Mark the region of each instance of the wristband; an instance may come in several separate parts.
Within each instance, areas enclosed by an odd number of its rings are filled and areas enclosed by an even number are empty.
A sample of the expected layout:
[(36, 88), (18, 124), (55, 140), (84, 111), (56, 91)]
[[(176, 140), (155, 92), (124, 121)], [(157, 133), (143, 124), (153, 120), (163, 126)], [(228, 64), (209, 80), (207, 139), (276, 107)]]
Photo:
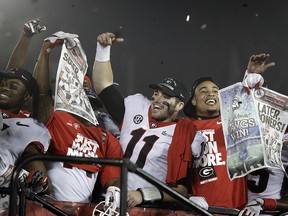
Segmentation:
[(162, 200), (163, 199), (163, 195), (161, 191), (158, 188), (154, 187), (148, 187), (150, 188), (146, 187), (148, 188), (138, 188), (137, 191), (140, 191), (142, 196), (142, 203), (148, 203)]
[(105, 62), (110, 60), (110, 50), (111, 46), (110, 45), (105, 47), (103, 46), (98, 42), (97, 41), (96, 53), (95, 60), (101, 62)]
[[(45, 56), (50, 53), (51, 49), (52, 48), (47, 47), (49, 48), (42, 48), (41, 52), (43, 56)], [(36, 61), (39, 62), (39, 60)]]
[(276, 199), (274, 199), (264, 198), (263, 201), (264, 201), (263, 208), (265, 210), (272, 211), (276, 210), (277, 204), (277, 203)]

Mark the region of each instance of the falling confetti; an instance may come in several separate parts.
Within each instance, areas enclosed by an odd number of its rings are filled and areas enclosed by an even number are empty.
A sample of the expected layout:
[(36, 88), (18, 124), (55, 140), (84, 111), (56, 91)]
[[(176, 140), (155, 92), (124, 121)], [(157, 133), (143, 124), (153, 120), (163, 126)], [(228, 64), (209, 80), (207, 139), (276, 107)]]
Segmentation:
[(202, 24), (200, 28), (201, 29), (203, 30), (207, 28), (207, 24)]

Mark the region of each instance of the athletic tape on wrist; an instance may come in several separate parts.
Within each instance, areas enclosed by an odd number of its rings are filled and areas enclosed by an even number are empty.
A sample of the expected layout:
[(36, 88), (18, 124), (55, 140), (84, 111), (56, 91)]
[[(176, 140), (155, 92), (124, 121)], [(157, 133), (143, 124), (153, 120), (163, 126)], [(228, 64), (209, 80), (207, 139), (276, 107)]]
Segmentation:
[(105, 46), (107, 47), (102, 46), (99, 42), (97, 42), (96, 53), (95, 60), (101, 62), (105, 62), (110, 60), (110, 50), (111, 46)]
[(149, 203), (162, 200), (163, 199), (163, 195), (161, 191), (158, 188), (154, 187), (150, 187), (148, 188), (139, 188), (136, 190), (140, 191), (143, 199), (142, 203)]
[(50, 53), (51, 49), (52, 48), (47, 47), (49, 48), (42, 48), (41, 52), (43, 56), (45, 56)]
[(263, 209), (266, 210), (271, 211), (276, 210), (277, 205), (277, 201), (274, 199), (264, 198), (266, 199), (262, 199), (264, 200)]

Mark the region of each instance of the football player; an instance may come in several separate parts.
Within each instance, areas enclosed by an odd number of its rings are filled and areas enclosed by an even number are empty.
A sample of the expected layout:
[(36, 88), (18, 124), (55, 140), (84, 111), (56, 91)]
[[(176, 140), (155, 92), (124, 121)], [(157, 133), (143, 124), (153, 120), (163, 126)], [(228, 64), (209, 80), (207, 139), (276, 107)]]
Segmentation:
[[(188, 119), (179, 119), (178, 114), (183, 108), (188, 95), (186, 88), (180, 81), (174, 78), (166, 78), (157, 84), (150, 84), (149, 87), (154, 90), (150, 100), (141, 94), (135, 94), (124, 98), (113, 84), (113, 74), (110, 61), (110, 48), (113, 42), (122, 42), (124, 38), (118, 38), (111, 32), (100, 34), (97, 38), (97, 50), (92, 75), (93, 85), (97, 93), (111, 116), (121, 126), (120, 143), (125, 157), (142, 169), (152, 175), (159, 180), (167, 184), (176, 191), (183, 195), (187, 195), (187, 170), (191, 160), (191, 144), (196, 132), (193, 123)], [(133, 173), (128, 173), (128, 196), (127, 204), (131, 207), (144, 203), (153, 203), (157, 201), (170, 201), (175, 200), (158, 189), (145, 180)], [(191, 199), (203, 208), (208, 210), (208, 205), (203, 197), (192, 197)]]
[[(65, 111), (59, 111), (55, 112), (53, 108), (53, 102), (49, 90), (49, 68), (50, 54), (53, 49), (63, 44), (69, 46), (70, 41), (73, 41), (73, 37), (77, 35), (62, 32), (58, 32), (49, 37), (44, 40), (34, 72), (34, 75), (40, 88), (39, 109), (37, 117), (41, 122), (45, 123), (52, 137), (52, 141), (48, 153), (59, 155), (71, 155), (71, 151), (75, 155), (80, 155), (84, 157), (107, 158), (122, 158), (122, 151), (117, 138), (107, 131), (101, 128), (97, 127), (81, 117)], [(92, 194), (97, 178), (100, 178), (102, 186), (112, 191), (114, 186), (119, 186), (120, 168), (115, 166), (110, 166), (95, 164), (81, 164), (57, 162), (53, 162), (48, 165), (47, 169), (48, 175), (51, 179), (52, 187), (51, 195), (58, 200), (78, 202), (91, 202)]]
[[(282, 170), (275, 168), (264, 168), (266, 169), (261, 169), (248, 174), (247, 180), (247, 184), (248, 202), (243, 210), (238, 214), (241, 215), (251, 216), (266, 215), (274, 215), (284, 211), (286, 212), (288, 211), (287, 188), (287, 173), (285, 174)], [(253, 79), (262, 80), (259, 84), (262, 85), (264, 84), (264, 80), (261, 74), (265, 72), (268, 68), (275, 65), (275, 63), (271, 61), (268, 65), (266, 62), (269, 56), (268, 54), (260, 54), (251, 56), (248, 65), (247, 70), (247, 74), (251, 74), (253, 77)], [(288, 151), (287, 144), (288, 136), (287, 130), (282, 139), (283, 143), (281, 154), (281, 159), (285, 169), (287, 170), (288, 160)]]
[[(29, 101), (32, 96), (37, 96), (38, 92), (38, 87), (35, 79), (33, 78), (31, 73), (20, 67), (24, 66), (22, 61), (14, 59), (14, 50), (8, 63), (6, 71), (0, 71), (0, 111), (2, 122), (1, 121), (0, 140), (1, 147), (0, 150), (0, 177), (1, 181), (0, 186), (5, 187), (9, 186), (12, 172), (19, 159), (26, 156), (45, 153), (49, 146), (51, 138), (49, 132), (45, 126), (34, 119), (30, 117), (30, 112), (23, 110), (25, 103)], [(20, 174), (20, 180), (28, 190), (34, 193), (40, 193), (42, 192), (49, 193), (50, 188), (48, 187), (49, 183), (48, 179), (46, 175), (46, 170), (44, 164), (40, 161), (32, 161), (24, 167), (27, 171), (22, 170)], [(23, 40), (30, 40), (31, 36), (45, 30), (45, 27), (39, 26), (40, 19), (28, 21), (24, 26), (24, 31), (22, 36)], [(1, 212), (7, 209), (8, 207), (9, 196), (1, 194), (0, 205), (0, 210)]]

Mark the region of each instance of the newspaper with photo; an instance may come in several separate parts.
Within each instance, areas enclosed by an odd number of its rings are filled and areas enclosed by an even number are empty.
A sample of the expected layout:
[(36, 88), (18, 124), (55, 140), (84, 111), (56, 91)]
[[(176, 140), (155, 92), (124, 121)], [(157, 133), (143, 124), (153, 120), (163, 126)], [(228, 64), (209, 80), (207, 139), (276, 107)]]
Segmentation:
[(238, 178), (244, 176), (253, 171), (267, 167), (272, 167), (285, 170), (281, 160), (282, 138), (287, 126), (288, 114), (288, 106), (287, 108), (288, 97), (269, 89), (263, 87), (252, 90), (249, 94), (245, 91), (241, 83), (239, 82), (220, 90), (219, 93), (223, 131), (224, 135), (227, 152), (227, 169), (230, 179)]
[(61, 54), (58, 66), (56, 78), (55, 93), (55, 100), (54, 107), (55, 111), (64, 111), (81, 117), (85, 119), (94, 125), (97, 125), (98, 123), (88, 98), (84, 91), (83, 86), (84, 77), (87, 71), (88, 66), (87, 61), (86, 55), (81, 45), (79, 40), (76, 38), (72, 38), (75, 42), (75, 46), (67, 48), (68, 42), (66, 40), (62, 47)]

